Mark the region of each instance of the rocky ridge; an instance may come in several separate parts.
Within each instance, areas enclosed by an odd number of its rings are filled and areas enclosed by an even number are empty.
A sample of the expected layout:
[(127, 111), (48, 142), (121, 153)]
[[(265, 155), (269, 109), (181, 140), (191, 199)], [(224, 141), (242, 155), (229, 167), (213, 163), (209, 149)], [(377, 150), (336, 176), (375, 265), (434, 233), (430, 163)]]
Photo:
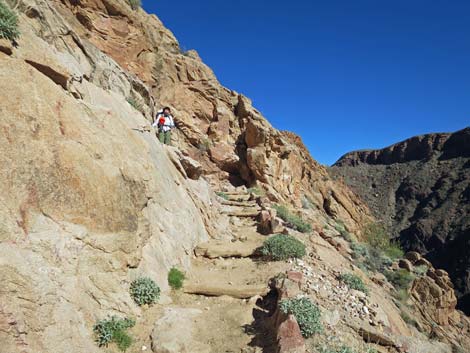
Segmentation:
[[(415, 350), (427, 343), (433, 319), (422, 318), (423, 333), (416, 332), (403, 321), (386, 287), (363, 278), (375, 293), (367, 303), (371, 315), (357, 315), (358, 322), (351, 324), (356, 309), (345, 310), (330, 298), (338, 293), (363, 314), (364, 301), (337, 282), (337, 271), (360, 271), (349, 257), (351, 249), (334, 229), (337, 220), (359, 238), (362, 226), (371, 219), (367, 208), (346, 186), (331, 179), (325, 169), (313, 160), (296, 136), (273, 129), (246, 97), (222, 87), (194, 51), (182, 53), (175, 38), (155, 16), (133, 9), (124, 0), (24, 0), (7, 2), (18, 9), (21, 35), (16, 44), (0, 40), (0, 146), (0, 173), (3, 182), (0, 187), (0, 352), (115, 352), (116, 346), (98, 348), (93, 338), (93, 323), (110, 315), (136, 317), (132, 350), (162, 352), (298, 352), (313, 351), (313, 342), (301, 339), (295, 319), (278, 315), (277, 299), (306, 294), (321, 305), (328, 336), (359, 345), (367, 341), (380, 351)], [(308, 259), (296, 263), (263, 261), (256, 251), (270, 233), (288, 233), (307, 244)], [(438, 327), (442, 332), (433, 352), (449, 352), (453, 347), (468, 346), (468, 320), (447, 303), (438, 304), (454, 318)], [(165, 104), (173, 107), (178, 125), (175, 148), (159, 145), (150, 124), (154, 111)], [(127, 292), (131, 281), (141, 276), (153, 278), (163, 290), (158, 305), (137, 307)], [(273, 203), (291, 204), (316, 230), (307, 235), (296, 232), (276, 216)], [(188, 278), (182, 291), (170, 291), (166, 276), (173, 265), (185, 271)], [(332, 283), (326, 293), (313, 291), (317, 272)], [(288, 277), (281, 284), (269, 286), (269, 280), (281, 273)], [(382, 321), (371, 318), (378, 307), (383, 311)], [(257, 186), (258, 196), (244, 186)], [(218, 189), (228, 200), (215, 194)], [(297, 274), (304, 267), (306, 276)]]
[(453, 133), (429, 134), (415, 137), (380, 150), (350, 152), (344, 156), (330, 169), (330, 173), (350, 186), (368, 205), (376, 217), (384, 222), (394, 237), (399, 238), (406, 249), (417, 251), (425, 255), (435, 266), (448, 271), (455, 286), (459, 300), (459, 307), (470, 313), (469, 299), (470, 287), (470, 266), (468, 254), (470, 243), (470, 172), (470, 127)]

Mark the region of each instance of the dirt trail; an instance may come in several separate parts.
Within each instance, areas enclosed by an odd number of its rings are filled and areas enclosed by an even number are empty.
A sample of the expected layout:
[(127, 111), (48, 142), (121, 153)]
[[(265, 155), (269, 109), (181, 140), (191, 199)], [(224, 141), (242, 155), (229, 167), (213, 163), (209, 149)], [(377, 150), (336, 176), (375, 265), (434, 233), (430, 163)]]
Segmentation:
[[(212, 240), (196, 248), (190, 272), (186, 274), (187, 278), (182, 290), (171, 292), (171, 303), (167, 305), (157, 305), (151, 308), (144, 309), (144, 316), (134, 331), (138, 339), (135, 347), (158, 353), (270, 353), (275, 351), (275, 340), (268, 325), (268, 319), (274, 309), (275, 296), (269, 287), (269, 280), (287, 269), (288, 264), (284, 262), (263, 262), (256, 251), (267, 237), (257, 232), (256, 218), (260, 210), (255, 201), (250, 201), (250, 195), (246, 193), (230, 193), (227, 200), (220, 200), (224, 208), (221, 212), (232, 219), (230, 232), (233, 238), (225, 241)], [(151, 327), (155, 323), (154, 330), (149, 337), (148, 333), (139, 331), (139, 327)]]

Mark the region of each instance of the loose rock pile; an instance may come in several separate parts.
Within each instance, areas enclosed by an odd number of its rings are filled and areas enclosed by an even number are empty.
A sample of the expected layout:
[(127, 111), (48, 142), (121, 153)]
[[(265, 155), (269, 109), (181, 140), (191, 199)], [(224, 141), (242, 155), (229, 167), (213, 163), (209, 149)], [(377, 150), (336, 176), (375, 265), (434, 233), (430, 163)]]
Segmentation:
[(301, 260), (291, 260), (294, 264), (294, 270), (301, 272), (305, 277), (303, 290), (308, 294), (313, 296), (319, 299), (328, 306), (328, 309), (332, 307), (341, 311), (343, 318), (357, 318), (367, 322), (374, 326), (380, 325), (385, 323), (378, 317), (378, 305), (371, 302), (369, 297), (365, 293), (349, 288), (346, 284), (342, 283), (330, 274), (340, 275), (337, 271), (332, 270), (327, 274), (315, 272), (312, 266)]

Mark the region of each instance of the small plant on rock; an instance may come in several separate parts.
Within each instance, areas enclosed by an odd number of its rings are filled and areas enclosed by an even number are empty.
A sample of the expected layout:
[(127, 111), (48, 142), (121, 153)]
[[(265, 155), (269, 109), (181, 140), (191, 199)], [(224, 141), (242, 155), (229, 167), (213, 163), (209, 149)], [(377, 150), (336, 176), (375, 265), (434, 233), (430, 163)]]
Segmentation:
[(408, 271), (404, 269), (399, 269), (401, 270), (393, 271), (387, 271), (386, 270), (385, 275), (388, 281), (393, 284), (394, 287), (398, 290), (403, 289), (405, 290), (409, 288), (415, 277), (409, 272)]
[(265, 191), (259, 187), (250, 187), (252, 188), (248, 188), (247, 191), (249, 193), (251, 193), (257, 196), (263, 196), (265, 195)]
[(339, 279), (349, 287), (349, 288), (360, 291), (366, 294), (368, 294), (369, 290), (368, 289), (361, 278), (354, 274), (351, 274), (348, 273), (340, 275)]
[(357, 259), (361, 257), (366, 257), (368, 253), (368, 248), (364, 244), (355, 242), (352, 242), (350, 246), (352, 251), (353, 251), (353, 258)]
[(400, 246), (398, 242), (391, 240), (385, 228), (381, 225), (377, 223), (370, 223), (366, 228), (364, 232), (365, 239), (367, 243), (372, 247), (370, 248), (378, 249), (385, 253), (389, 258), (395, 259), (403, 257), (404, 253)]
[(130, 290), (130, 294), (133, 299), (138, 305), (151, 304), (156, 303), (160, 295), (160, 289), (153, 280), (149, 278), (144, 277), (135, 280), (131, 283)]
[(0, 0), (0, 37), (12, 41), (17, 40), (20, 34), (18, 28), (18, 18), (15, 12), (10, 9), (2, 0)]
[(106, 346), (111, 343), (115, 343), (121, 351), (126, 351), (131, 345), (133, 340), (126, 331), (128, 329), (135, 326), (135, 321), (127, 318), (124, 319), (113, 316), (107, 319), (98, 321), (93, 328), (98, 346)]
[(128, 2), (132, 9), (135, 10), (139, 9), (141, 6), (141, 0), (128, 0)]
[(305, 297), (301, 297), (297, 298), (293, 298), (282, 300), (280, 303), (280, 309), (286, 314), (293, 314), (297, 321), (299, 325), (302, 335), (306, 338), (312, 336), (313, 334), (321, 332), (323, 328), (321, 322), (321, 314), (320, 310), (316, 304), (315, 304), (309, 299)]
[(178, 269), (174, 267), (172, 268), (171, 268), (168, 274), (168, 282), (170, 286), (174, 289), (178, 289), (182, 288), (185, 277), (184, 273)]
[(127, 98), (127, 102), (136, 110), (140, 112), (142, 111), (142, 105), (137, 99), (130, 97), (131, 98)]
[(265, 241), (261, 250), (262, 255), (267, 256), (274, 260), (286, 260), (290, 258), (301, 258), (306, 255), (306, 250), (305, 246), (302, 242), (291, 236), (282, 234), (278, 234), (269, 238)]
[(300, 217), (296, 215), (291, 213), (285, 206), (279, 205), (274, 205), (273, 208), (277, 211), (277, 215), (282, 219), (291, 227), (302, 233), (307, 233), (311, 231), (312, 229), (311, 225), (307, 223)]
[(426, 274), (429, 268), (425, 265), (421, 265), (414, 268), (414, 273), (418, 276), (422, 276)]
[(216, 192), (216, 195), (226, 200), (228, 200), (229, 197), (228, 196), (225, 192)]

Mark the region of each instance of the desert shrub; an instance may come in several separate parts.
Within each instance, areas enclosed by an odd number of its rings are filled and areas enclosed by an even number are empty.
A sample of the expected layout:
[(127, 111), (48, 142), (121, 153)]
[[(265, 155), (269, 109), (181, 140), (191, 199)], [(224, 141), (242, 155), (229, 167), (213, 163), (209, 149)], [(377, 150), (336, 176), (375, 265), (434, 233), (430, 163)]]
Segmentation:
[(393, 259), (396, 259), (403, 258), (404, 254), (404, 252), (400, 244), (396, 241), (390, 241), (390, 242), (387, 248), (385, 250), (384, 248), (384, 252), (389, 258)]
[(277, 215), (286, 222), (291, 227), (295, 229), (300, 232), (305, 233), (309, 232), (312, 230), (311, 225), (302, 220), (302, 218), (296, 215), (291, 213), (285, 206), (279, 205), (274, 205), (273, 208), (277, 211)]
[(128, 329), (135, 325), (135, 321), (127, 318), (124, 319), (113, 316), (112, 317), (104, 320), (99, 321), (94, 325), (93, 330), (95, 334), (97, 344), (101, 347), (106, 346), (111, 343), (115, 343), (121, 351), (126, 351), (131, 345), (133, 340), (126, 331)]
[(409, 294), (407, 289), (398, 289), (393, 295), (394, 298), (399, 301), (400, 305), (406, 305), (407, 302), (409, 298)]
[(368, 253), (368, 249), (367, 246), (361, 243), (358, 243), (354, 242), (350, 244), (351, 249), (353, 252), (353, 257), (357, 259), (358, 258), (362, 257), (366, 257)]
[(141, 0), (128, 0), (128, 2), (132, 9), (135, 10), (139, 9), (141, 6)]
[(351, 274), (348, 273), (340, 275), (339, 279), (344, 283), (350, 288), (356, 290), (361, 291), (367, 294), (369, 293), (367, 286), (366, 286), (361, 278), (354, 274)]
[(18, 18), (15, 12), (10, 9), (2, 0), (0, 0), (0, 37), (11, 41), (16, 40), (20, 34), (18, 28)]
[(185, 274), (178, 269), (174, 267), (172, 268), (171, 268), (168, 274), (168, 282), (170, 286), (174, 289), (178, 289), (182, 288), (184, 279), (185, 279)]
[(426, 274), (428, 270), (428, 266), (424, 265), (421, 265), (414, 268), (414, 273), (419, 276), (422, 276)]
[(391, 240), (385, 228), (381, 225), (377, 223), (370, 223), (365, 229), (364, 233), (365, 241), (372, 247), (370, 248), (378, 249), (385, 253), (389, 257), (393, 259), (403, 257), (404, 253), (399, 244), (399, 243)]
[(274, 260), (285, 260), (291, 258), (301, 258), (306, 255), (306, 250), (305, 246), (302, 242), (291, 236), (282, 234), (278, 234), (266, 239), (261, 249), (262, 255), (267, 256)]
[(133, 299), (138, 305), (151, 304), (155, 303), (158, 299), (160, 295), (160, 289), (153, 280), (149, 278), (144, 277), (135, 280), (131, 283), (130, 290), (130, 294)]
[(132, 97), (128, 97), (130, 98), (127, 98), (127, 102), (136, 110), (140, 112), (142, 111), (142, 104), (136, 99)]
[(226, 200), (228, 200), (229, 197), (228, 196), (225, 192), (216, 192), (216, 195)]
[(404, 290), (408, 289), (410, 285), (414, 279), (414, 277), (411, 273), (404, 269), (399, 269), (401, 270), (393, 271), (387, 271), (384, 273), (388, 281), (393, 284), (393, 285), (397, 290), (404, 289)]
[(375, 248), (370, 247), (372, 246), (367, 246), (367, 252), (364, 258), (363, 263), (367, 270), (375, 272), (379, 272), (383, 273), (391, 264), (392, 266), (392, 261), (389, 257), (384, 254), (382, 250)]
[(321, 317), (321, 313), (319, 308), (309, 299), (305, 297), (298, 298), (291, 298), (280, 301), (280, 308), (284, 313), (289, 314), (293, 314), (298, 322), (301, 332), (304, 337), (309, 337), (316, 333), (322, 332)]
[(347, 231), (343, 222), (341, 221), (337, 221), (334, 227), (336, 231), (340, 233), (340, 234), (346, 241), (351, 242), (353, 241), (353, 238), (351, 234)]
[(250, 187), (252, 188), (248, 188), (247, 191), (248, 193), (252, 193), (257, 196), (263, 196), (265, 195), (265, 191), (259, 187)]

